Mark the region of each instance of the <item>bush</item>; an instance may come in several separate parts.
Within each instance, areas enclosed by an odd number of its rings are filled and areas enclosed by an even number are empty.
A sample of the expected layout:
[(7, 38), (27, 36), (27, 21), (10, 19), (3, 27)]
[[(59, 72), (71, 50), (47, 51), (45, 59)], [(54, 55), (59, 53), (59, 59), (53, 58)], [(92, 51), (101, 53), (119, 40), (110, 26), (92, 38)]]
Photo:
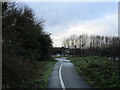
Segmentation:
[(92, 56), (94, 57), (84, 57), (72, 58), (72, 62), (74, 63), (78, 73), (84, 77), (86, 78), (86, 79), (89, 83), (90, 84), (95, 87), (102, 88), (119, 88), (120, 86), (119, 76), (120, 76), (116, 71), (116, 67), (113, 61), (107, 60), (106, 58), (100, 57), (94, 56), (96, 57)]
[[(52, 42), (49, 33), (46, 33), (44, 30), (43, 26), (44, 20), (36, 21), (32, 10), (26, 6), (22, 7), (14, 2), (2, 2), (2, 44), (2, 64), (3, 62), (2, 69), (3, 78), (2, 82), (3, 88), (10, 88), (23, 87), (27, 87), (27, 83), (33, 79), (38, 76), (38, 71), (40, 76), (42, 76), (42, 72), (47, 68), (44, 67), (48, 64), (46, 63), (50, 64), (47, 61), (50, 60), (51, 56), (51, 52)], [(42, 61), (46, 61), (46, 62), (42, 62)]]

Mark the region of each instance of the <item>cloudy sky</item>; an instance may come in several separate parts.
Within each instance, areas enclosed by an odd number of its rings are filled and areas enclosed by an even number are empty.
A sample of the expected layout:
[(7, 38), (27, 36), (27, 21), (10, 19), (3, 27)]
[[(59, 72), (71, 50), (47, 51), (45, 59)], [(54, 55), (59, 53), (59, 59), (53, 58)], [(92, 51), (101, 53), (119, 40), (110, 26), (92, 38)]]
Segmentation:
[(61, 41), (70, 36), (71, 35), (75, 34), (79, 35), (82, 34), (95, 35), (114, 36), (118, 35), (118, 3), (116, 2), (25, 2), (25, 4), (32, 8), (35, 14), (35, 16), (37, 19), (38, 20), (42, 19), (46, 20), (44, 28), (46, 29), (44, 30), (52, 34), (51, 36), (54, 44), (54, 46), (61, 46)]

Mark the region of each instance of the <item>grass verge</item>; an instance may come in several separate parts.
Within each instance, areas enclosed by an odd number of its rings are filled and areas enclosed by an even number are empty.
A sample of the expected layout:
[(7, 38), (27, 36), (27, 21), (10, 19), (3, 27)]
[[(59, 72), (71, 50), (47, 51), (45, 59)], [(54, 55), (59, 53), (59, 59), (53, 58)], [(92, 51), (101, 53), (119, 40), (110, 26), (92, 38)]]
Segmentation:
[(28, 83), (27, 87), (36, 88), (47, 88), (48, 83), (48, 79), (50, 74), (53, 67), (56, 62), (57, 61), (43, 61), (38, 64), (41, 66), (42, 66), (38, 71), (38, 75), (34, 77), (35, 78), (30, 80), (26, 83)]
[[(48, 78), (52, 69), (52, 68), (56, 62), (55, 60), (39, 61), (33, 60), (35, 61), (29, 60), (24, 60), (23, 62), (23, 59), (20, 63), (16, 63), (19, 61), (15, 60), (14, 59), (14, 64), (13, 61), (11, 61), (12, 63), (9, 62), (9, 64), (5, 64), (3, 68), (4, 69), (3, 72), (3, 79), (2, 83), (3, 81), (2, 87), (3, 89), (8, 88), (47, 88), (48, 80)], [(8, 67), (9, 65), (9, 69)], [(8, 66), (5, 66), (6, 65)]]
[(77, 57), (71, 58), (71, 60), (74, 64), (78, 73), (83, 76), (90, 85), (96, 88), (120, 88), (120, 74), (116, 71), (118, 71), (117, 69), (117, 65), (112, 61), (111, 60), (107, 60), (106, 58), (94, 56), (94, 57), (92, 56), (88, 56), (90, 57)]

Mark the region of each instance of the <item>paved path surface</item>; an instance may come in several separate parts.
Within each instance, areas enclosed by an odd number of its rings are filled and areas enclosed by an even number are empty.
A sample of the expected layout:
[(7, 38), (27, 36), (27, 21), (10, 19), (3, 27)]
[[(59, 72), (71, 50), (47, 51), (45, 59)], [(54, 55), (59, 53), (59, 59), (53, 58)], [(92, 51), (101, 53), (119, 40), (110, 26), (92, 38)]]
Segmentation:
[(60, 63), (59, 62), (55, 64), (51, 73), (48, 80), (48, 88), (61, 88), (61, 86), (59, 76), (59, 71)]
[(73, 65), (69, 60), (65, 60), (65, 58), (58, 58), (55, 60), (58, 60), (58, 63), (54, 64), (56, 65), (54, 66), (48, 81), (49, 81), (48, 84), (48, 88), (61, 88), (61, 85), (59, 75), (59, 70), (61, 62), (62, 62), (62, 68), (61, 72), (62, 78), (66, 89), (67, 88), (93, 88), (89, 86), (81, 76), (77, 74)]
[(90, 87), (84, 80), (81, 76), (77, 74), (73, 65), (73, 64), (67, 61), (68, 62), (64, 62), (62, 66), (62, 75), (63, 81), (64, 83), (66, 88), (90, 88)]

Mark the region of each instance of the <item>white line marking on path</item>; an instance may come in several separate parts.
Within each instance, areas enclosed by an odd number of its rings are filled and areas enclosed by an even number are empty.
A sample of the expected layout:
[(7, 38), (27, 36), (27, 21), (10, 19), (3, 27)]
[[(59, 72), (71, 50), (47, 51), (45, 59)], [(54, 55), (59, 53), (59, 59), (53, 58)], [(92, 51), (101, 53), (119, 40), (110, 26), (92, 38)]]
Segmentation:
[(63, 90), (66, 90), (65, 87), (62, 77), (61, 71), (62, 65), (62, 60), (61, 63), (59, 70), (59, 75), (61, 86)]

